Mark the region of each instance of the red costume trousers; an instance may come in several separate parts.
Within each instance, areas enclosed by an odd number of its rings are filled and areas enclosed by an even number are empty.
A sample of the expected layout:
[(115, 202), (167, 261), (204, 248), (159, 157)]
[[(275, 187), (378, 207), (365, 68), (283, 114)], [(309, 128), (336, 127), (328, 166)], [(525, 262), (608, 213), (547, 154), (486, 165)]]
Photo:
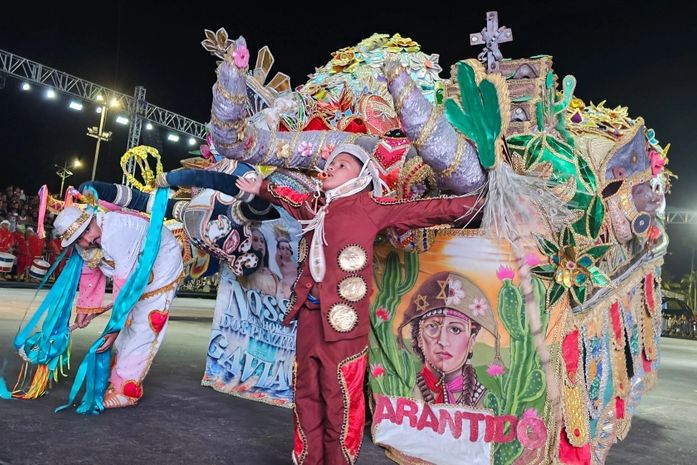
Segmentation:
[(339, 465), (354, 464), (358, 456), (362, 440), (365, 421), (365, 403), (363, 387), (367, 361), (368, 336), (325, 343), (322, 332), (322, 317), (318, 306), (307, 301), (299, 310), (297, 320), (297, 332), (294, 398), (295, 402), (294, 414), (295, 432), (293, 458), (296, 465)]

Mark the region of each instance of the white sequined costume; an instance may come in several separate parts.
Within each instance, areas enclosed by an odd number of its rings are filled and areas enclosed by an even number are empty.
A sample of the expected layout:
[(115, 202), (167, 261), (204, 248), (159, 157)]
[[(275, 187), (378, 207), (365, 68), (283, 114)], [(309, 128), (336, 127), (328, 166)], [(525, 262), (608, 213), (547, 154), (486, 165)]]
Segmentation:
[[(132, 309), (123, 327), (115, 341), (110, 380), (113, 389), (134, 399), (142, 397), (142, 383), (162, 341), (168, 320), (169, 308), (175, 296), (177, 287), (183, 271), (182, 253), (177, 240), (167, 228), (163, 226), (159, 252), (155, 261), (149, 282), (140, 299)], [(149, 220), (135, 214), (120, 212), (97, 213), (96, 220), (101, 229), (101, 245), (100, 249), (78, 250), (85, 260), (81, 277), (77, 307), (78, 313), (99, 313), (103, 305), (107, 277), (113, 279), (114, 300), (123, 285), (135, 269), (149, 226)]]

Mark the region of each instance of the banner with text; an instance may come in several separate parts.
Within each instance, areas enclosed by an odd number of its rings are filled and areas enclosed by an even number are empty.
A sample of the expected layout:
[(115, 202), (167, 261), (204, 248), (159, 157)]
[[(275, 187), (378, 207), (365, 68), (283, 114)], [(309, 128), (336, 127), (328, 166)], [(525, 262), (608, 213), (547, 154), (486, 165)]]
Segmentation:
[(292, 286), (297, 276), (297, 249), (299, 225), (293, 220), (285, 216), (278, 220), (261, 223), (252, 228), (252, 247), (262, 252), (262, 264), (253, 274), (243, 277), (237, 277), (225, 266), (221, 272), (205, 371), (202, 384), (221, 392), (285, 407), (292, 406), (292, 368), (294, 363), (296, 330), (295, 325), (288, 327), (281, 325), (286, 313)]

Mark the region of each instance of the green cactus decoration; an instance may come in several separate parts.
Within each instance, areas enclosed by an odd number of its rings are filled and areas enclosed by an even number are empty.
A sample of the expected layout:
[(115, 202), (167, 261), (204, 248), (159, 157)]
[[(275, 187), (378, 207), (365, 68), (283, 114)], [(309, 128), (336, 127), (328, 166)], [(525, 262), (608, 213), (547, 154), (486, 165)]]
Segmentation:
[[(484, 402), (486, 407), (492, 409), (496, 415), (514, 415), (520, 418), (526, 409), (533, 408), (540, 412), (544, 410), (546, 383), (527, 320), (522, 290), (512, 284), (512, 280), (505, 278), (499, 292), (498, 299), (498, 314), (510, 337), (510, 359), (507, 371), (499, 376), (491, 377), (486, 372), (486, 367), (478, 367), (478, 377), (488, 390)], [(494, 461), (495, 465), (510, 465), (524, 451), (522, 446), (517, 440), (512, 442), (495, 444)], [(532, 277), (533, 291), (539, 308), (542, 332), (546, 334), (549, 317), (545, 302), (546, 289), (544, 284), (538, 277)]]
[(445, 113), (447, 118), (452, 125), (476, 144), (481, 165), (486, 169), (490, 169), (494, 167), (496, 160), (496, 142), (501, 132), (501, 114), (496, 86), (493, 82), (485, 78), (477, 85), (474, 69), (470, 65), (460, 61), (457, 66), (457, 75), (460, 94), (461, 106), (453, 99), (445, 100)]
[(554, 87), (554, 76), (551, 71), (546, 75), (545, 88), (543, 94), (543, 99), (536, 104), (537, 113), (537, 125), (539, 131), (545, 131), (546, 122), (551, 121), (555, 122), (555, 128), (570, 145), (573, 145), (573, 139), (566, 130), (564, 114), (572, 99), (576, 84), (576, 78), (572, 75), (565, 76), (562, 82), (563, 89), (560, 100), (556, 100), (556, 93)]
[(399, 255), (392, 251), (387, 255), (381, 280), (376, 276), (375, 282), (378, 288), (378, 295), (372, 307), (370, 317), (372, 330), (370, 334), (369, 345), (369, 359), (371, 367), (381, 367), (385, 374), (376, 376), (371, 372), (369, 379), (371, 390), (376, 393), (394, 396), (410, 397), (415, 384), (416, 370), (410, 351), (398, 347), (392, 329), (396, 309), (403, 295), (414, 287), (418, 275), (419, 267), (418, 253), (412, 252), (404, 252), (404, 267), (400, 265)]

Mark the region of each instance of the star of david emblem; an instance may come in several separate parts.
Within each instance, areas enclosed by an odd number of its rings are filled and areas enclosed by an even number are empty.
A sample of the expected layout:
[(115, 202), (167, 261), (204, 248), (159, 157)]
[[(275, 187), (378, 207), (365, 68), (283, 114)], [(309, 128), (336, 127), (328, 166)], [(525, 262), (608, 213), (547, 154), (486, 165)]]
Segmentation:
[(426, 296), (419, 294), (414, 301), (416, 307), (418, 312), (420, 313), (424, 311), (428, 308), (429, 304), (427, 299)]
[(437, 299), (445, 301), (448, 299), (448, 295), (449, 291), (448, 286), (448, 280), (438, 280), (437, 283), (440, 287), (440, 290), (436, 298)]

